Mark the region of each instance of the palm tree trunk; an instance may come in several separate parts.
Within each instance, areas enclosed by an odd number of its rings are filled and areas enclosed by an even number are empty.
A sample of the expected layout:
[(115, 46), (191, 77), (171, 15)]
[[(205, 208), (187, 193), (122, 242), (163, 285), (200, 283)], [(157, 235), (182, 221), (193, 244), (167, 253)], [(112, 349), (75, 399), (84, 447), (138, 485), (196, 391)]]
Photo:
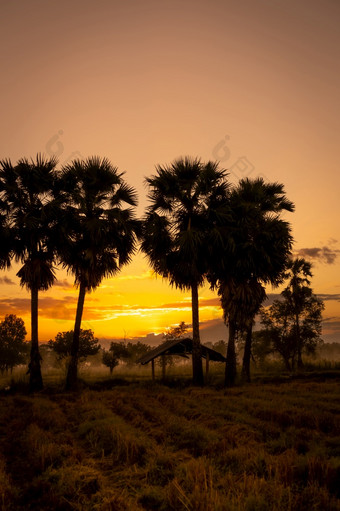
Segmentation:
[(234, 385), (236, 376), (236, 360), (235, 341), (236, 333), (235, 324), (233, 320), (229, 320), (229, 337), (227, 349), (226, 365), (225, 370), (225, 386), (230, 387)]
[(201, 348), (199, 332), (199, 315), (198, 292), (198, 287), (196, 283), (191, 285), (192, 297), (192, 314), (193, 336), (192, 366), (193, 368), (193, 384), (197, 386), (203, 386), (204, 382), (202, 362), (201, 353)]
[(30, 378), (29, 381), (29, 390), (32, 392), (41, 390), (43, 387), (43, 382), (41, 372), (41, 365), (40, 367), (41, 357), (39, 352), (38, 335), (38, 289), (35, 285), (31, 289), (31, 347), (29, 369)]
[(250, 382), (251, 378), (250, 377), (250, 363), (251, 355), (252, 333), (252, 325), (251, 325), (247, 328), (246, 335), (245, 346), (244, 351), (242, 369), (242, 376), (245, 381)]
[(78, 377), (77, 373), (78, 365), (79, 341), (80, 335), (80, 330), (83, 310), (86, 291), (86, 287), (82, 282), (80, 285), (79, 292), (76, 315), (75, 324), (71, 349), (71, 357), (68, 369), (66, 383), (66, 390), (77, 390)]

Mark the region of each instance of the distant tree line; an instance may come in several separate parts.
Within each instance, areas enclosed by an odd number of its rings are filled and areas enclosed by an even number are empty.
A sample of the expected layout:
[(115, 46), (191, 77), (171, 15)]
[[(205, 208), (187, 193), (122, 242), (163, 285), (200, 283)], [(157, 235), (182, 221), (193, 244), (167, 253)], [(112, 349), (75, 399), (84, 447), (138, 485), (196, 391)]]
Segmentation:
[[(80, 353), (81, 323), (86, 293), (97, 288), (103, 279), (115, 274), (130, 261), (138, 242), (156, 273), (169, 280), (170, 284), (182, 289), (190, 290), (192, 299), (193, 384), (203, 386), (203, 377), (199, 323), (198, 288), (208, 281), (221, 299), (224, 319), (229, 328), (225, 384), (233, 386), (236, 375), (235, 343), (239, 335), (246, 336), (242, 370), (243, 377), (250, 380), (250, 366), (254, 321), (266, 296), (265, 285), (277, 286), (283, 282), (291, 261), (292, 236), (290, 224), (282, 218), (282, 213), (294, 211), (294, 204), (286, 198), (283, 184), (264, 182), (263, 178), (243, 179), (233, 187), (228, 180), (227, 171), (214, 162), (187, 157), (176, 160), (169, 165), (157, 165), (155, 174), (146, 178), (149, 204), (142, 219), (135, 216), (137, 192), (124, 181), (123, 174), (105, 158), (90, 157), (85, 160), (76, 159), (58, 170), (56, 159), (38, 155), (35, 159), (22, 158), (14, 165), (9, 159), (0, 161), (0, 267), (9, 268), (13, 259), (22, 263), (17, 275), (21, 284), (29, 289), (31, 294), (31, 317), (30, 388), (33, 392), (43, 387), (38, 339), (38, 293), (51, 287), (55, 281), (54, 265), (59, 264), (73, 275), (79, 292), (65, 387), (74, 390), (77, 386), (77, 370)], [(303, 346), (303, 327), (295, 321), (294, 334), (298, 344), (296, 357), (299, 365)]]

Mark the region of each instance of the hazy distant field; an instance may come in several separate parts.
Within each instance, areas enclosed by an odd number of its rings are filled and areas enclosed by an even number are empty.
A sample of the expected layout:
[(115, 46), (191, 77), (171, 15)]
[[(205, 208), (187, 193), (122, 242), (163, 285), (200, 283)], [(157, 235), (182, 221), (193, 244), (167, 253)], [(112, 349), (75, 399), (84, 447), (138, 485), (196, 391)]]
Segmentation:
[(85, 389), (78, 394), (66, 394), (53, 387), (34, 397), (18, 392), (11, 395), (0, 394), (0, 508), (4, 510), (184, 510), (271, 511), (280, 510), (313, 511), (340, 510), (340, 377), (326, 380), (313, 379), (276, 384), (254, 384), (226, 391), (213, 388), (171, 388), (150, 382), (115, 385), (112, 389), (100, 390)]

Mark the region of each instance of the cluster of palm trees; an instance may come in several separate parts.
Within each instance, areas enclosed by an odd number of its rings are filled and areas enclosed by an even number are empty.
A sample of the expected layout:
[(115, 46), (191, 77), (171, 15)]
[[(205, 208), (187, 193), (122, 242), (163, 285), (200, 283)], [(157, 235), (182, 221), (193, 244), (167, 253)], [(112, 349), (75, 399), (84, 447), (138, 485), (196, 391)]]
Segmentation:
[(42, 381), (38, 340), (38, 292), (49, 288), (55, 281), (54, 266), (59, 263), (73, 274), (79, 292), (70, 363), (68, 369), (66, 387), (71, 389), (76, 387), (80, 329), (84, 302), (86, 292), (95, 289), (103, 279), (116, 273), (120, 267), (129, 262), (136, 245), (137, 235), (140, 229), (140, 222), (135, 217), (133, 209), (137, 203), (136, 193), (124, 181), (121, 173), (105, 158), (91, 157), (84, 161), (77, 160), (57, 171), (57, 161), (53, 158), (47, 160), (39, 154), (35, 160), (21, 159), (14, 166), (9, 159), (0, 162), (1, 252), (1, 267), (9, 267), (12, 259), (22, 263), (18, 275), (22, 286), (26, 286), (31, 291), (31, 351), (29, 369), (31, 391), (42, 389)]
[(193, 354), (193, 384), (203, 385), (203, 375), (200, 345), (198, 288), (207, 280), (220, 296), (226, 323), (230, 326), (226, 370), (226, 384), (233, 385), (236, 373), (235, 340), (239, 333), (246, 333), (246, 345), (243, 367), (245, 378), (250, 379), (249, 367), (252, 329), (254, 318), (266, 296), (264, 286), (268, 284), (277, 285), (283, 280), (292, 244), (290, 224), (280, 217), (283, 211), (293, 211), (293, 204), (286, 198), (283, 185), (276, 183), (266, 184), (261, 178), (241, 180), (235, 188), (227, 181), (227, 172), (216, 162), (203, 162), (197, 158), (181, 158), (166, 166), (156, 166), (156, 173), (147, 179), (149, 204), (143, 219), (136, 218), (137, 196), (135, 190), (126, 184), (121, 174), (106, 158), (92, 157), (85, 160), (76, 160), (57, 171), (57, 161), (38, 155), (35, 160), (21, 159), (14, 166), (9, 159), (0, 161), (0, 227), (1, 231), (0, 266), (7, 269), (13, 259), (23, 264), (18, 273), (21, 284), (31, 291), (31, 330), (30, 387), (33, 392), (42, 388), (42, 382), (38, 341), (38, 292), (49, 288), (55, 280), (54, 266), (60, 264), (73, 274), (79, 292), (70, 363), (68, 369), (66, 387), (71, 390), (77, 386), (77, 368), (81, 320), (86, 292), (98, 287), (103, 278), (113, 275), (129, 262), (138, 245), (147, 256), (154, 271), (168, 279), (171, 285), (191, 291), (192, 300)]
[(214, 161), (205, 163), (198, 159), (182, 158), (167, 166), (156, 166), (156, 174), (146, 179), (149, 189), (150, 205), (143, 221), (141, 246), (155, 271), (170, 280), (171, 284), (183, 289), (191, 290), (192, 301), (193, 353), (193, 384), (203, 385), (203, 377), (199, 331), (198, 287), (207, 279), (212, 288), (217, 290), (221, 300), (225, 321), (229, 326), (229, 334), (225, 380), (225, 385), (233, 385), (236, 373), (235, 339), (238, 334), (247, 334), (243, 364), (243, 374), (249, 381), (252, 331), (255, 316), (266, 296), (264, 285), (269, 284), (277, 286), (284, 280), (286, 267), (291, 253), (292, 241), (290, 224), (281, 218), (282, 211), (294, 211), (293, 203), (286, 198), (283, 185), (278, 183), (265, 183), (262, 178), (241, 180), (235, 188), (227, 181), (227, 172)]

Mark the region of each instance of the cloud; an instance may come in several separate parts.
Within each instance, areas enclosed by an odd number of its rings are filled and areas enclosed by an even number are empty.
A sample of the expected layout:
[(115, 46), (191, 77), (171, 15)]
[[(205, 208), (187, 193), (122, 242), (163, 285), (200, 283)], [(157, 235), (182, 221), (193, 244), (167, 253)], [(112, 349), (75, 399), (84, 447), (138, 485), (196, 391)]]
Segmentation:
[(340, 249), (335, 248), (332, 246), (322, 246), (324, 247), (302, 248), (297, 251), (295, 255), (301, 257), (314, 260), (322, 263), (329, 264), (334, 264), (337, 258), (340, 253)]
[[(183, 301), (176, 302), (151, 306), (135, 305), (115, 305), (111, 306), (103, 305), (97, 305), (98, 299), (87, 297), (87, 302), (84, 307), (83, 318), (87, 320), (107, 320), (122, 316), (127, 316), (132, 317), (142, 315), (151, 315), (156, 312), (164, 312), (177, 310), (181, 311), (186, 310), (191, 310), (191, 303)], [(49, 296), (39, 297), (39, 316), (44, 318), (69, 320), (75, 317), (77, 301), (78, 297), (68, 295), (59, 299)], [(15, 314), (19, 316), (30, 314), (31, 306), (31, 301), (29, 297), (25, 298), (7, 298), (0, 299), (0, 317), (9, 314)], [(211, 306), (208, 299), (208, 304), (204, 303), (202, 308)]]
[(63, 288), (64, 289), (69, 289), (74, 287), (72, 283), (68, 282), (67, 279), (62, 279), (64, 280), (59, 280), (55, 281), (53, 285), (59, 287)]
[(156, 273), (151, 270), (149, 270), (139, 275), (123, 275), (114, 277), (113, 281), (114, 280), (124, 280), (149, 280), (155, 277)]
[(340, 294), (317, 294), (318, 297), (324, 301), (340, 301)]
[(0, 284), (9, 285), (15, 285), (15, 282), (13, 281), (9, 278), (5, 276), (6, 277), (0, 277)]
[[(73, 319), (75, 315), (77, 299), (76, 297), (65, 297), (61, 299), (56, 299), (52, 297), (44, 297), (39, 299), (39, 316), (42, 317), (56, 319)], [(7, 314), (15, 314), (19, 316), (30, 314), (31, 308), (31, 302), (30, 298), (6, 298), (4, 299), (0, 299), (0, 315), (3, 316)]]
[(2, 316), (8, 314), (25, 315), (30, 312), (31, 302), (30, 298), (6, 298), (4, 299), (0, 299), (0, 315)]
[[(324, 301), (340, 301), (340, 293), (334, 294), (328, 294), (316, 293), (317, 297)], [(273, 301), (279, 299), (283, 299), (280, 293), (268, 293), (267, 298), (264, 302), (263, 304), (266, 308), (267, 307), (273, 304)]]

